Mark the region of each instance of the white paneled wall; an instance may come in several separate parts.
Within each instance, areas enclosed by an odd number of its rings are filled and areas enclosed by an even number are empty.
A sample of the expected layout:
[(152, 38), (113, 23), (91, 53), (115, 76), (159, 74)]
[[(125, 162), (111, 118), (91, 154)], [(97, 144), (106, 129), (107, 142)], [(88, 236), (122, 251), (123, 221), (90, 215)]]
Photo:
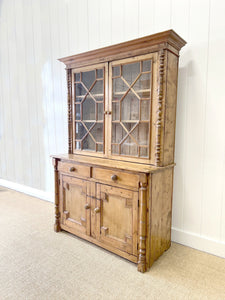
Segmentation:
[(64, 66), (56, 60), (58, 58), (147, 35), (172, 28), (189, 43), (181, 50), (179, 72), (176, 143), (176, 164), (174, 182), (173, 229), (173, 240), (225, 257), (225, 99), (224, 95), (225, 75), (225, 17), (225, 2), (217, 0), (84, 0), (0, 0), (0, 179), (0, 183), (48, 199), (53, 193), (53, 172), (50, 155), (54, 153), (62, 153), (67, 151), (67, 127), (66, 86)]

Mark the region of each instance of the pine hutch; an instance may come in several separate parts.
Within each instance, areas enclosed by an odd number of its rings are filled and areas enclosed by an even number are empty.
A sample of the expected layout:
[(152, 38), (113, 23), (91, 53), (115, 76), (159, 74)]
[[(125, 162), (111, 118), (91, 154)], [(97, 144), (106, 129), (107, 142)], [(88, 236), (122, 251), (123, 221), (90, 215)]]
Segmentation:
[(68, 97), (68, 154), (53, 156), (55, 175), (55, 231), (65, 230), (136, 263), (140, 272), (145, 272), (160, 255), (171, 246), (171, 218), (173, 186), (175, 131), (177, 84), (179, 51), (187, 43), (172, 30), (159, 33), (119, 44), (60, 59), (66, 66)]

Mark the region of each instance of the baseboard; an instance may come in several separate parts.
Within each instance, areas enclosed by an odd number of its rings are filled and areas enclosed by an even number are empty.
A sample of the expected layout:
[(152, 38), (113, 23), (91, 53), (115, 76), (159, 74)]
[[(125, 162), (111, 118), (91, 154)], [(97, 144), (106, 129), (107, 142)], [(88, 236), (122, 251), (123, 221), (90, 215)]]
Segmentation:
[(194, 248), (198, 250), (202, 251), (221, 257), (225, 258), (225, 242), (214, 240), (204, 236), (197, 235), (197, 234), (185, 231), (175, 228), (172, 227), (172, 235), (171, 239), (175, 242), (180, 244)]
[(47, 192), (37, 189), (29, 187), (28, 186), (16, 183), (2, 179), (0, 179), (0, 186), (1, 186), (21, 192), (29, 195), (35, 197), (51, 202), (54, 202), (54, 198), (53, 193)]

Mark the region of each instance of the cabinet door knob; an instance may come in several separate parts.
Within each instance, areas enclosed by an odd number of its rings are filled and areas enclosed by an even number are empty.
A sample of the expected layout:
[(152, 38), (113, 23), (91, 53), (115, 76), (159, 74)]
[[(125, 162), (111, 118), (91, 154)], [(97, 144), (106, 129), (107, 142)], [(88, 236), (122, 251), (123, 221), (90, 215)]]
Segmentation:
[(75, 167), (70, 167), (70, 171), (73, 172), (76, 170)]
[(115, 174), (111, 176), (111, 178), (114, 182), (115, 181), (118, 179), (117, 174), (116, 176)]
[(90, 209), (90, 205), (87, 203), (86, 205), (85, 203), (85, 207), (84, 205), (85, 209)]
[(95, 213), (99, 213), (100, 212), (100, 208), (98, 207), (97, 206), (94, 210)]

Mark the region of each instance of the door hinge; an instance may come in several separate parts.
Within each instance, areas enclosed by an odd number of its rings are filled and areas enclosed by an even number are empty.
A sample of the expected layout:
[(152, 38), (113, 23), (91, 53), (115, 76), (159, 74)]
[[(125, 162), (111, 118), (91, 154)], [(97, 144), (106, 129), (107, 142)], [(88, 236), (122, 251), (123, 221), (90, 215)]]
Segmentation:
[(138, 242), (137, 245), (137, 251), (139, 247), (139, 246)]
[(60, 186), (60, 179), (58, 179), (58, 183)]

